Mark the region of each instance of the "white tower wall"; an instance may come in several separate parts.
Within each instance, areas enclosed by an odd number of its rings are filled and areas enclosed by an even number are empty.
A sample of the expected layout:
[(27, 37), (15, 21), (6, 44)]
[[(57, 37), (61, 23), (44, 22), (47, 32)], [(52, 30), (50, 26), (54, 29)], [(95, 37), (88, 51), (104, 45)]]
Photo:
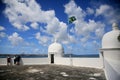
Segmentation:
[(55, 58), (58, 57), (62, 57), (64, 53), (64, 50), (61, 44), (56, 42), (55, 42), (51, 44), (48, 49), (48, 54), (49, 62), (50, 64), (52, 59), (54, 61), (51, 63), (54, 63)]
[(118, 26), (115, 22), (113, 25), (113, 30), (107, 33), (103, 36), (102, 43), (102, 47), (101, 52), (103, 59), (103, 61), (104, 69), (107, 80), (120, 80), (120, 38), (119, 40), (120, 34), (120, 29), (119, 31)]

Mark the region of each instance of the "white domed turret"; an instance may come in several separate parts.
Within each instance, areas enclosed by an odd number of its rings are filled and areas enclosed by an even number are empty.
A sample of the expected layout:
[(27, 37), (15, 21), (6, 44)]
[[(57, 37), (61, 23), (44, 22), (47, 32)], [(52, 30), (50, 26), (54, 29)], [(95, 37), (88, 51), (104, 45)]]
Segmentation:
[(64, 50), (61, 44), (56, 42), (53, 43), (49, 46), (48, 51), (49, 54), (53, 54), (58, 57), (59, 57), (63, 56)]
[(113, 30), (107, 33), (103, 36), (102, 43), (102, 48), (120, 48), (120, 40), (119, 42), (120, 31), (118, 27), (118, 24), (114, 23), (113, 22), (112, 28)]
[(55, 42), (51, 44), (48, 48), (48, 56), (50, 63), (54, 63), (54, 58), (58, 57), (62, 57), (64, 53), (64, 49), (61, 44), (55, 41)]
[(107, 80), (120, 80), (120, 31), (118, 25), (119, 24), (113, 23), (112, 28), (113, 30), (107, 33), (103, 36), (102, 43), (102, 47), (101, 52), (103, 60), (103, 64), (105, 69), (104, 69)]

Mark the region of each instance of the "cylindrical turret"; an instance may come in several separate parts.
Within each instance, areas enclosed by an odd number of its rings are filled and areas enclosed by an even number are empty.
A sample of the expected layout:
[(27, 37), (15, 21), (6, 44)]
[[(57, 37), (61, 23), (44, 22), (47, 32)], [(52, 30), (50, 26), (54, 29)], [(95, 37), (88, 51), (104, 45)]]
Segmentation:
[(54, 63), (54, 58), (58, 57), (62, 57), (64, 53), (64, 49), (61, 44), (55, 41), (55, 42), (51, 44), (48, 48), (48, 55), (49, 61), (50, 63)]
[(107, 80), (120, 80), (120, 31), (118, 25), (119, 24), (113, 23), (112, 28), (113, 30), (107, 33), (103, 36), (102, 43), (102, 47), (101, 52), (103, 59), (103, 61), (104, 69)]

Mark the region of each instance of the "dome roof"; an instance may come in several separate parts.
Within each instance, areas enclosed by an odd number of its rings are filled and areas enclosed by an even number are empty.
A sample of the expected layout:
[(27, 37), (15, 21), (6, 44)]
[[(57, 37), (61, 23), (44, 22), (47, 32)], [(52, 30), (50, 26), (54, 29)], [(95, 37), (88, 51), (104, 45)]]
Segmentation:
[(48, 53), (63, 53), (64, 51), (62, 45), (59, 43), (55, 42), (51, 44), (48, 49)]
[(102, 43), (102, 48), (120, 48), (120, 31), (117, 24), (115, 23), (114, 22), (112, 26), (113, 30), (107, 33), (103, 36)]

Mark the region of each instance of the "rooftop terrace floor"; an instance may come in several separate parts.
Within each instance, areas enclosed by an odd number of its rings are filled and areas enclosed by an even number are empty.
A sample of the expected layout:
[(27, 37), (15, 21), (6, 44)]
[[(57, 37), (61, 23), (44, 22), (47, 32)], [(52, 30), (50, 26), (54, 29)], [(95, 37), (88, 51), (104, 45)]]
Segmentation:
[(105, 77), (104, 73), (102, 69), (89, 68), (81, 67), (75, 67), (69, 66), (57, 65), (51, 64), (53, 65), (31, 65), (27, 66), (29, 65), (19, 66), (0, 66), (0, 80), (106, 80)]

